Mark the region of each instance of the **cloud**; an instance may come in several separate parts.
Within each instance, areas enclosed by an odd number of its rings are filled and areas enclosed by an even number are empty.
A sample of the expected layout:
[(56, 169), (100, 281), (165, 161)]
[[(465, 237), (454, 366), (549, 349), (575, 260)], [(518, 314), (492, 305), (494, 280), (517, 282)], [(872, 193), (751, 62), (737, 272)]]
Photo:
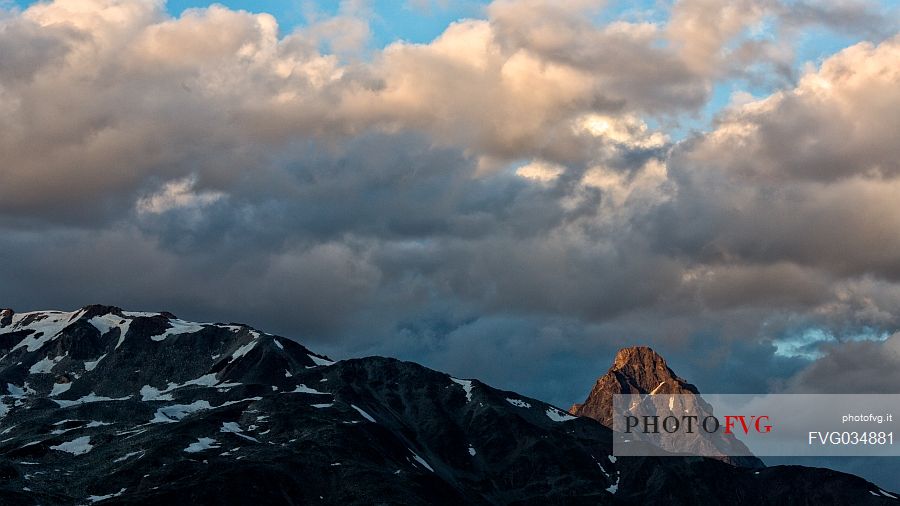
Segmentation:
[(668, 163), (669, 175), (678, 182), (679, 197), (660, 208), (658, 215), (644, 224), (660, 250), (709, 263), (763, 265), (790, 263), (840, 279), (868, 276), (895, 282), (900, 274), (900, 244), (895, 240), (900, 212), (894, 197), (900, 184), (896, 146), (889, 138), (897, 119), (890, 112), (900, 106), (896, 83), (900, 80), (896, 70), (900, 55), (896, 37), (877, 46), (863, 43), (850, 47), (824, 62), (820, 70), (808, 72), (795, 87), (726, 111), (714, 131), (686, 141), (673, 150)]
[(823, 28), (847, 34), (863, 34), (870, 40), (879, 41), (894, 34), (898, 24), (888, 21), (897, 17), (893, 11), (877, 3), (864, 1), (812, 2), (772, 0), (681, 0), (673, 4), (670, 19), (666, 26), (668, 36), (686, 65), (698, 74), (722, 77), (742, 77), (756, 83), (771, 81), (791, 82), (798, 38), (802, 38), (806, 29)]
[[(225, 192), (249, 177), (272, 180), (284, 179), (286, 158), (294, 141), (305, 138), (336, 144), (365, 132), (426, 131), (434, 143), (483, 158), (482, 167), (497, 166), (524, 157), (542, 158), (555, 163), (582, 164), (596, 157), (597, 136), (575, 128), (587, 114), (682, 110), (700, 106), (708, 84), (682, 72), (675, 56), (656, 46), (655, 28), (635, 25), (581, 26), (586, 39), (565, 42), (578, 45), (552, 56), (530, 40), (506, 39), (533, 20), (508, 19), (509, 2), (493, 6), (497, 18), (456, 22), (430, 44), (393, 43), (367, 61), (321, 52), (323, 44), (337, 53), (352, 51), (367, 38), (360, 5), (345, 3), (334, 18), (314, 17), (311, 24), (281, 38), (273, 17), (217, 7), (187, 10), (180, 18), (169, 18), (160, 2), (115, 2), (111, 0), (60, 0), (36, 5), (2, 20), (5, 45), (16, 49), (0, 71), (3, 115), (0, 142), (6, 164), (0, 175), (0, 213), (67, 224), (107, 223), (140, 197), (172, 181), (195, 177), (199, 191)], [(660, 72), (671, 72), (670, 78), (660, 79)]]
[(777, 10), (786, 19), (786, 23), (793, 29), (808, 25), (817, 25), (826, 26), (844, 33), (864, 33), (870, 40), (893, 36), (897, 28), (896, 22), (890, 21), (896, 18), (896, 7), (863, 0), (842, 0), (830, 2), (806, 2), (802, 1), (782, 3)]
[(301, 37), (305, 43), (314, 48), (324, 48), (330, 52), (342, 57), (350, 57), (360, 55), (366, 47), (371, 37), (371, 31), (367, 19), (372, 17), (371, 9), (366, 0), (342, 0), (338, 5), (337, 13), (332, 16), (321, 14), (312, 2), (305, 2), (303, 8), (307, 22)]
[(883, 342), (851, 342), (829, 346), (824, 356), (794, 376), (787, 385), (788, 391), (799, 393), (870, 394), (884, 393), (895, 394), (900, 380), (900, 333), (893, 335)]
[[(715, 131), (689, 148), (692, 163), (713, 163), (730, 173), (759, 182), (782, 182), (792, 180), (827, 182), (854, 177), (892, 179), (900, 173), (897, 144), (891, 141), (892, 135), (900, 125), (894, 112), (900, 105), (900, 91), (896, 85), (900, 78), (896, 63), (900, 57), (900, 39), (893, 37), (876, 46), (870, 43), (857, 44), (828, 59), (819, 69), (809, 70), (793, 89), (782, 91), (764, 99), (738, 106), (724, 113)], [(724, 149), (725, 145), (739, 149)]]
[(728, 43), (739, 36), (743, 31), (762, 20), (774, 2), (755, 0), (730, 1), (714, 0), (686, 0), (675, 3), (667, 30), (686, 64), (697, 73), (708, 74), (729, 70), (723, 67), (723, 60), (729, 55), (726, 51)]
[(515, 170), (516, 174), (525, 178), (546, 182), (552, 181), (559, 177), (565, 171), (565, 167), (559, 165), (548, 163), (539, 160), (535, 160)]
[(814, 356), (828, 340), (896, 331), (900, 307), (896, 145), (898, 39), (859, 43), (804, 71), (799, 79), (762, 98), (742, 96), (705, 132), (664, 131), (706, 108), (715, 84), (747, 75), (737, 67), (772, 64), (787, 54), (768, 52), (784, 37), (767, 29), (833, 24), (840, 14), (863, 21), (870, 7), (848, 3), (829, 9), (799, 3), (678, 1), (666, 21), (606, 21), (598, 1), (499, 0), (486, 7), (484, 19), (461, 19), (428, 44), (398, 41), (372, 50), (366, 3), (345, 2), (334, 17), (308, 10), (308, 25), (284, 34), (273, 17), (213, 6), (171, 17), (159, 1), (59, 0), (4, 14), (0, 30), (0, 69), (0, 298), (21, 309), (103, 302), (141, 309), (168, 309), (190, 319), (243, 321), (291, 336), (338, 357), (380, 352), (487, 379), (564, 405), (575, 400), (606, 367), (616, 347), (643, 342), (661, 349), (680, 373), (709, 390), (766, 390), (809, 364), (808, 356), (778, 354), (801, 336), (829, 336), (802, 345)]
[(210, 192), (196, 193), (192, 191), (197, 181), (192, 178), (172, 181), (165, 184), (161, 191), (138, 200), (136, 207), (138, 214), (160, 214), (174, 210), (181, 209), (200, 208), (208, 206), (224, 197), (221, 192)]
[[(187, 10), (178, 19), (167, 16), (161, 2), (115, 2), (111, 0), (60, 0), (36, 5), (2, 20), (6, 60), (0, 72), (3, 117), (0, 144), (7, 164), (0, 176), (0, 213), (74, 224), (107, 222), (144, 195), (172, 181), (195, 176), (199, 191), (228, 192), (233, 185), (249, 176), (276, 180), (284, 177), (284, 153), (298, 137), (336, 144), (365, 132), (426, 132), (434, 143), (479, 157), (482, 170), (493, 170), (526, 157), (563, 165), (604, 163), (604, 144), (625, 144), (629, 149), (648, 148), (643, 132), (634, 130), (639, 114), (671, 115), (698, 110), (708, 98), (714, 73), (692, 64), (727, 46), (759, 8), (719, 7), (721, 33), (709, 35), (692, 32), (703, 9), (689, 2), (677, 4), (668, 25), (626, 22), (594, 23), (589, 16), (601, 7), (592, 0), (561, 5), (535, 0), (498, 0), (487, 7), (487, 20), (461, 20), (429, 44), (394, 43), (364, 59), (353, 57), (368, 40), (367, 7), (360, 2), (344, 2), (332, 18), (308, 11), (309, 24), (283, 37), (273, 16), (231, 10), (221, 6)], [(839, 61), (820, 72), (824, 79), (840, 73)], [(617, 126), (603, 130), (584, 128), (585, 122)], [(873, 110), (885, 110), (889, 104), (872, 104)]]

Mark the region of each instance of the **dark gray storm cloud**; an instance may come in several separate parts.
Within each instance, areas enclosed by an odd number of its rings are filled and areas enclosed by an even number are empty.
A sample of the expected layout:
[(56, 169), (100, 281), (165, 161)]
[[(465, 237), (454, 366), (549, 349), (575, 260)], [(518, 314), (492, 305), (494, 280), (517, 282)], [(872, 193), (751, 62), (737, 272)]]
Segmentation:
[[(764, 99), (737, 97), (710, 129), (677, 141), (659, 128), (705, 108), (716, 80), (743, 78), (732, 62), (768, 68), (790, 59), (748, 32), (774, 15), (785, 36), (802, 26), (834, 26), (838, 11), (798, 3), (678, 1), (666, 22), (621, 21), (597, 25), (598, 1), (497, 0), (486, 9), (486, 20), (460, 20), (429, 44), (395, 43), (362, 57), (354, 53), (367, 28), (350, 10), (284, 35), (272, 17), (210, 6), (171, 19), (158, 2), (59, 0), (0, 17), (0, 304), (22, 310), (109, 303), (135, 309), (169, 310), (192, 320), (240, 321), (293, 337), (338, 357), (377, 353), (407, 358), (565, 405), (581, 399), (621, 345), (650, 344), (666, 355), (675, 370), (707, 391), (736, 392), (808, 388), (847, 363), (836, 347), (815, 363), (826, 342), (880, 338), (897, 331), (900, 306), (900, 170), (897, 165), (900, 43), (888, 28), (864, 30), (872, 5), (840, 4), (859, 31), (879, 40), (850, 46)], [(881, 343), (858, 343), (860, 353), (878, 347)]]
[(900, 334), (895, 334), (885, 341), (881, 342), (862, 341), (831, 345), (825, 348), (824, 356), (803, 370), (793, 378), (788, 386), (791, 390), (806, 393), (897, 393), (900, 382)]

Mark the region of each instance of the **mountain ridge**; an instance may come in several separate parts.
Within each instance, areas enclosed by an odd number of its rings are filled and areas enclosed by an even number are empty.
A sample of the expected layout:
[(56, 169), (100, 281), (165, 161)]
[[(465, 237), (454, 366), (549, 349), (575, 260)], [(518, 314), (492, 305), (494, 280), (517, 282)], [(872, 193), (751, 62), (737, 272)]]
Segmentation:
[(574, 416), (543, 401), (391, 358), (371, 357), (333, 361), (291, 340), (237, 324), (200, 324), (178, 319), (170, 313), (135, 313), (112, 306), (88, 306), (72, 312), (49, 311), (5, 314), (0, 331), (0, 491), (0, 502), (7, 504), (261, 504), (643, 504), (661, 502), (672, 504), (820, 504), (831, 498), (852, 498), (858, 504), (898, 504), (874, 485), (852, 475), (831, 472), (823, 484), (823, 469), (780, 467), (753, 471), (702, 458), (614, 458), (610, 430), (592, 419)]

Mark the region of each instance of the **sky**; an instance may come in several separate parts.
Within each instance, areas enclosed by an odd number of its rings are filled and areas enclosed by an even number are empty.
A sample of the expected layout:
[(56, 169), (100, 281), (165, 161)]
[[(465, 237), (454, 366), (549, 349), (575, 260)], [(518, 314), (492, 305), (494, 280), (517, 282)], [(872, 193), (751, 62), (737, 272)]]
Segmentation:
[(194, 321), (237, 321), (292, 338), (336, 358), (386, 354), (566, 406), (583, 399), (621, 346), (647, 344), (662, 352), (676, 372), (707, 392), (896, 392), (900, 379), (900, 67), (897, 1), (707, 0), (625, 2), (585, 0), (226, 2), (135, 0), (60, 0), (39, 3), (0, 1), (0, 304), (17, 310), (70, 309), (97, 302), (137, 310), (167, 310)]

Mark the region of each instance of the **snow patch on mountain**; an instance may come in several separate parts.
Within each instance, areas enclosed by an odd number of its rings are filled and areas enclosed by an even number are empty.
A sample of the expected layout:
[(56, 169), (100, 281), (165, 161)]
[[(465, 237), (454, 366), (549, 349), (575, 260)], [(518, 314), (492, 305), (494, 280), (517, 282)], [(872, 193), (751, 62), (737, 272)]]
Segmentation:
[(434, 469), (420, 456), (410, 449), (409, 450), (412, 455), (413, 455), (413, 459), (431, 472), (433, 473)]
[(54, 402), (63, 408), (83, 404), (96, 402), (113, 401), (124, 401), (130, 399), (132, 396), (127, 396), (120, 398), (113, 398), (102, 396), (98, 396), (93, 392), (76, 400), (66, 400), (54, 399)]
[(318, 391), (314, 389), (308, 387), (304, 384), (298, 384), (295, 388), (291, 393), (305, 393), (310, 394), (327, 395), (331, 395), (331, 393)]
[(113, 460), (114, 463), (122, 462), (139, 455), (141, 455), (146, 452), (142, 450), (139, 451), (131, 452)]
[(118, 492), (105, 495), (94, 495), (88, 496), (87, 500), (93, 503), (98, 502), (117, 497), (121, 496), (128, 488), (121, 488)]
[(81, 455), (89, 452), (94, 447), (90, 443), (90, 436), (83, 436), (70, 441), (59, 444), (60, 445), (50, 446), (50, 449), (66, 452), (75, 455)]
[(22, 399), (29, 395), (35, 394), (36, 392), (28, 386), (28, 382), (25, 382), (23, 387), (19, 387), (11, 383), (7, 383), (7, 391), (9, 392), (9, 396), (18, 399)]
[(257, 341), (254, 340), (242, 346), (235, 351), (231, 356), (230, 361), (233, 361), (246, 355), (257, 345)]
[(184, 449), (184, 452), (191, 453), (197, 453), (203, 451), (220, 447), (215, 439), (210, 438), (206, 437), (200, 437), (195, 443), (191, 443), (189, 446)]
[(376, 423), (377, 423), (375, 419), (365, 411), (357, 406), (351, 403), (351, 407), (359, 413), (362, 417), (371, 422)]
[(66, 383), (55, 383), (49, 395), (50, 396), (56, 396), (61, 394), (69, 390), (72, 386), (72, 382), (68, 382)]
[(53, 367), (57, 364), (62, 360), (63, 356), (59, 356), (52, 359), (48, 356), (39, 361), (32, 365), (29, 369), (29, 374), (48, 374), (52, 372)]
[(897, 497), (883, 490), (879, 489), (880, 494), (891, 499), (897, 499)]
[(101, 360), (102, 361), (107, 355), (108, 354), (103, 354), (95, 360), (93, 361), (87, 361), (84, 363), (84, 367), (86, 371), (90, 371), (94, 370)]
[(577, 417), (570, 415), (555, 408), (550, 407), (546, 411), (546, 416), (552, 420), (556, 422), (563, 422), (576, 419)]
[(231, 433), (242, 438), (258, 443), (261, 442), (258, 440), (250, 436), (243, 434), (243, 430), (237, 422), (224, 422), (220, 428), (220, 432), (227, 433)]
[(318, 366), (332, 366), (335, 362), (317, 356), (312, 354), (306, 355)]
[(612, 494), (616, 494), (619, 488), (620, 476), (617, 476), (616, 481), (615, 483), (609, 486), (606, 490), (606, 491), (611, 493)]
[(461, 386), (464, 391), (466, 396), (467, 402), (471, 402), (472, 398), (473, 385), (471, 380), (463, 380), (451, 377), (451, 381)]
[(115, 349), (118, 349), (124, 341), (127, 333), (134, 318), (123, 318), (111, 313), (94, 317), (87, 321), (99, 331), (103, 336), (114, 328), (118, 328), (120, 332), (118, 340)]
[(506, 401), (512, 405), (517, 407), (524, 408), (531, 408), (531, 404), (525, 401), (520, 399), (506, 398)]
[(190, 404), (180, 404), (165, 406), (158, 409), (150, 423), (174, 423), (179, 421), (193, 413), (213, 408), (207, 400), (197, 400)]
[(241, 385), (241, 383), (220, 383), (215, 373), (210, 373), (180, 384), (169, 382), (166, 388), (162, 390), (156, 388), (149, 385), (143, 386), (140, 391), (143, 401), (165, 401), (174, 400), (170, 392), (190, 386), (213, 387), (223, 389)]
[(199, 332), (210, 324), (201, 324), (189, 322), (178, 319), (169, 319), (170, 328), (162, 334), (151, 336), (151, 340), (159, 342), (163, 341), (172, 336)]
[(169, 401), (173, 400), (173, 396), (170, 394), (165, 394), (161, 391), (149, 385), (146, 385), (141, 388), (140, 392), (142, 401)]
[(46, 343), (56, 338), (61, 331), (80, 315), (81, 310), (68, 313), (58, 311), (48, 311), (21, 313), (14, 314), (11, 325), (1, 330), (0, 335), (25, 330), (31, 330), (30, 334), (13, 347), (11, 352), (23, 347), (29, 352), (37, 351)]

